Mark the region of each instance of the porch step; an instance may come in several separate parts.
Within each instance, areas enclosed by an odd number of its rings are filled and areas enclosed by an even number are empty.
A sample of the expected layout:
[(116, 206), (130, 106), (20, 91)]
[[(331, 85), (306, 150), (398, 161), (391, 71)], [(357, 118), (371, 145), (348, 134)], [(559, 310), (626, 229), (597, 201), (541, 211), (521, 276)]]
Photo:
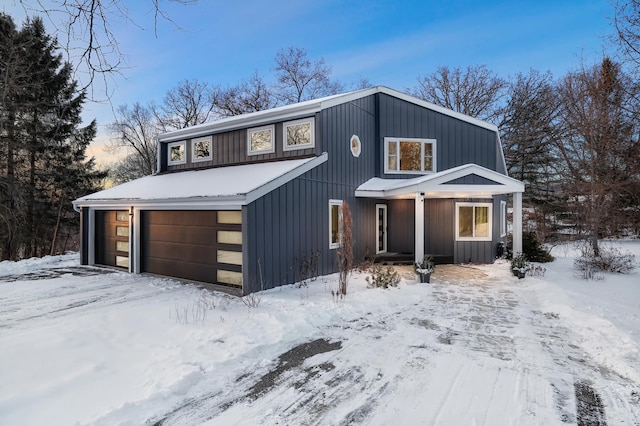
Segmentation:
[[(388, 265), (413, 265), (414, 261), (414, 253), (383, 253), (377, 255), (370, 259), (374, 263), (378, 263)], [(453, 264), (453, 256), (441, 256), (435, 255), (433, 256), (435, 264)]]

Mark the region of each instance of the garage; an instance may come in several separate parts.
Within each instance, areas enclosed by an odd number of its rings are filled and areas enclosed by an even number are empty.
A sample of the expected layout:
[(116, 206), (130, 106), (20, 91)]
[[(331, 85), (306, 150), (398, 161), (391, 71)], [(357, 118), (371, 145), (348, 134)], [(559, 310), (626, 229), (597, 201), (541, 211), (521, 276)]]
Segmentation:
[(242, 219), (241, 211), (141, 211), (140, 247), (141, 271), (167, 276), (208, 283), (214, 283), (242, 287)]
[(95, 261), (96, 264), (123, 268), (129, 269), (129, 212), (126, 210), (96, 210), (95, 215), (96, 226)]

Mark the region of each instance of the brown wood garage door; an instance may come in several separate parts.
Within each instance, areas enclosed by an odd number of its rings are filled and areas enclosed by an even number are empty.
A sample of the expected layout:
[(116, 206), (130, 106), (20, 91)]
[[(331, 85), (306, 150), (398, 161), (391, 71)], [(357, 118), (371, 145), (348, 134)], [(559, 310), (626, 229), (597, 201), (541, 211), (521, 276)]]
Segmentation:
[(141, 271), (202, 282), (224, 284), (238, 286), (242, 286), (242, 235), (241, 212), (213, 211), (142, 211), (141, 222)]
[(111, 211), (103, 211), (99, 210), (95, 212), (96, 231), (95, 246), (95, 263), (100, 265), (115, 266), (125, 268), (129, 268), (129, 213), (127, 210)]

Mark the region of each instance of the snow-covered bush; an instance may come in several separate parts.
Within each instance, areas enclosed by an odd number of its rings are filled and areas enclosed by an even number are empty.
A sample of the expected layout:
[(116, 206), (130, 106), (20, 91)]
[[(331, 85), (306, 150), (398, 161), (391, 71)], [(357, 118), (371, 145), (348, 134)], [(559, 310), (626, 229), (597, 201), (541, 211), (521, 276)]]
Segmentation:
[(369, 269), (370, 276), (366, 277), (366, 281), (369, 288), (386, 288), (393, 287), (397, 286), (401, 279), (400, 275), (395, 271), (393, 267), (389, 266), (384, 267), (379, 264), (375, 264)]
[(612, 247), (601, 247), (599, 251), (599, 256), (596, 256), (592, 248), (589, 244), (584, 244), (581, 248), (581, 255), (574, 260), (574, 268), (579, 272), (579, 276), (584, 279), (603, 279), (602, 272), (625, 273), (632, 272), (636, 267), (635, 255), (628, 253), (622, 253), (619, 249)]

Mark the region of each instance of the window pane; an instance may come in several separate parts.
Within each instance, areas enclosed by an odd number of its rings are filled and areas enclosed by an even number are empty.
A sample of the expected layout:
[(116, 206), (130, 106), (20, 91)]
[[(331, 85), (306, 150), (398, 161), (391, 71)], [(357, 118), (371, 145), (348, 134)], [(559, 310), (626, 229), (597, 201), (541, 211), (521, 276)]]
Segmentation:
[(339, 210), (340, 206), (336, 204), (331, 204), (331, 224), (330, 222), (331, 229), (331, 244), (339, 244)]
[(184, 159), (184, 145), (175, 145), (177, 146), (172, 146), (170, 149), (170, 161), (173, 162), (183, 161)]
[(388, 149), (389, 156), (390, 155), (396, 155), (397, 153), (397, 142), (393, 141), (391, 142), (389, 142)]
[(271, 150), (273, 141), (271, 129), (263, 129), (265, 130), (256, 131), (251, 133), (251, 151)]
[(421, 171), (421, 150), (422, 142), (414, 142), (400, 141), (400, 170), (407, 171)]
[(397, 157), (395, 156), (391, 156), (391, 154), (388, 158), (388, 170), (397, 170)]
[(231, 251), (223, 250), (217, 250), (217, 262), (222, 263), (238, 265), (242, 265), (242, 252)]
[(122, 252), (129, 252), (129, 242), (125, 241), (116, 241), (116, 250)]
[(241, 286), (242, 284), (242, 273), (238, 272), (222, 270), (217, 270), (217, 282), (222, 283), (231, 284)]
[(473, 207), (469, 206), (460, 206), (458, 213), (458, 223), (459, 237), (473, 237)]
[(116, 256), (116, 266), (127, 268), (129, 267), (129, 258), (124, 256)]
[(433, 171), (433, 149), (432, 144), (428, 143), (424, 143), (424, 171)]
[(117, 211), (116, 214), (116, 221), (122, 222), (124, 221), (128, 222), (129, 216), (129, 215), (128, 211)]
[(117, 226), (116, 229), (116, 235), (119, 236), (128, 237), (129, 235), (129, 227), (127, 226)]
[(218, 211), (218, 218), (217, 220), (219, 224), (242, 224), (242, 211)]
[(301, 124), (290, 125), (286, 127), (287, 137), (287, 145), (291, 146), (309, 144), (311, 144), (311, 123), (303, 123)]
[(489, 226), (488, 207), (484, 207), (477, 206), (475, 209), (475, 237), (489, 237)]
[(193, 146), (194, 152), (194, 158), (199, 159), (204, 158), (208, 158), (210, 155), (210, 141), (206, 140), (202, 140), (204, 141), (198, 141), (194, 142)]
[(218, 243), (229, 244), (242, 244), (242, 233), (239, 231), (217, 231), (217, 235)]

